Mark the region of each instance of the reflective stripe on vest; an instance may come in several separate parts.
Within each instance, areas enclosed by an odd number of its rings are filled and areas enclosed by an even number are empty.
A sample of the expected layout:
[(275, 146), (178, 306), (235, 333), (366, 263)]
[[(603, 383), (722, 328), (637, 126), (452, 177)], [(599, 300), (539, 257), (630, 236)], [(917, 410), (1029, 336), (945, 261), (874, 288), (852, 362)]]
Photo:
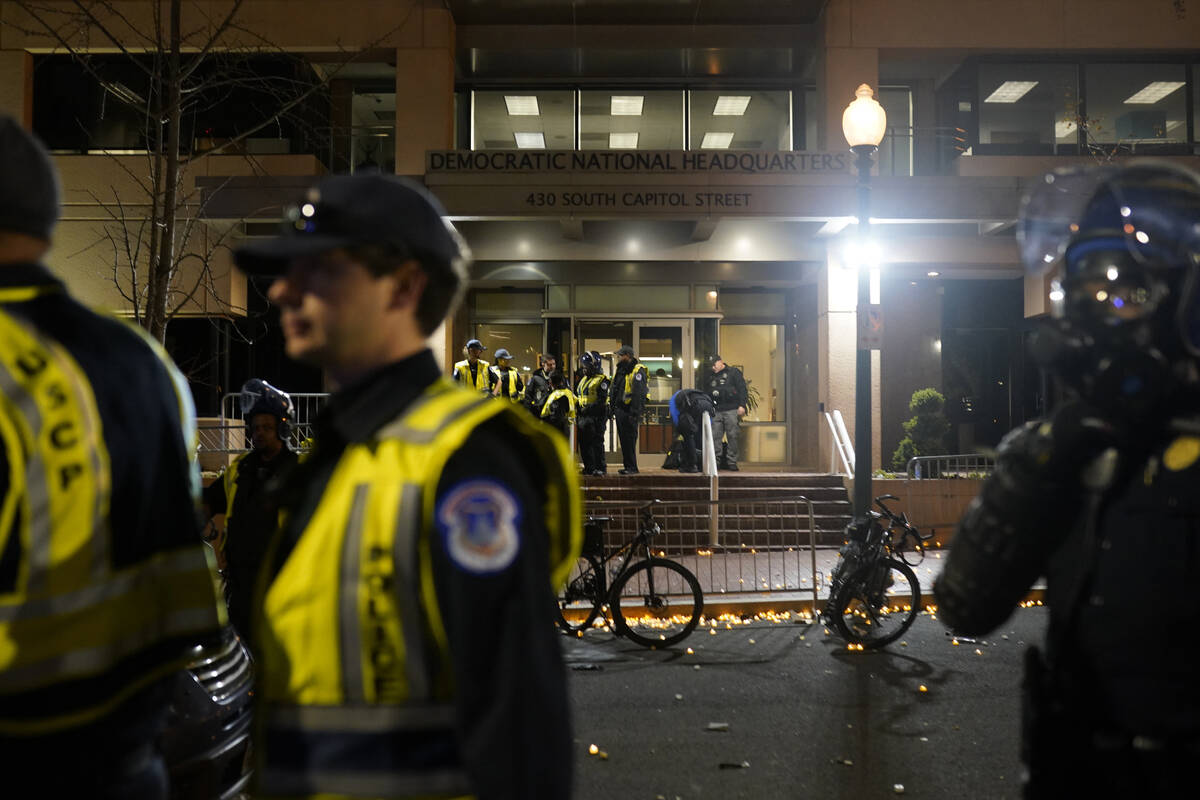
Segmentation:
[[(109, 517), (111, 473), (97, 404), (87, 377), (63, 347), (16, 318), (0, 312), (0, 414), (12, 481), (2, 510), (4, 525), (0, 530), (0, 553), (9, 536), (21, 536), (23, 557), (14, 591), (0, 595), (0, 732), (33, 733), (60, 730), (98, 718), (153, 679), (180, 666), (180, 658), (146, 657), (174, 638), (215, 631), (220, 621), (206, 549), (200, 545), (157, 555), (115, 573), (111, 567)], [(52, 711), (18, 703), (20, 694), (74, 682), (91, 682)], [(121, 670), (115, 690), (110, 676)], [(126, 659), (140, 662), (137, 669), (130, 667)]]
[(463, 360), (456, 363), (454, 367), (459, 382), (463, 387), (476, 390), (485, 393), (489, 392), (488, 378), (489, 362), (480, 359), (476, 363), (476, 376), (472, 378), (469, 360)]
[(564, 398), (568, 399), (569, 409), (567, 417), (568, 421), (574, 421), (576, 417), (577, 397), (568, 389), (558, 389), (550, 394), (543, 405), (540, 416), (545, 418), (550, 416), (553, 404), (558, 400)]
[(566, 444), (513, 405), (489, 401), (442, 379), (368, 442), (347, 446), (323, 490), (318, 507), (263, 597), (260, 642), (261, 683), (256, 746), (260, 792), (264, 795), (325, 796), (334, 798), (462, 794), (469, 791), (454, 727), (455, 711), (451, 659), (435, 590), (428, 532), (433, 530), (437, 483), (445, 463), (481, 422), (498, 417), (523, 432), (548, 466), (546, 521), (555, 586), (562, 583), (579, 550), (579, 492)]
[(629, 405), (633, 397), (634, 377), (638, 372), (642, 372), (642, 379), (644, 383), (648, 378), (648, 370), (646, 366), (639, 362), (625, 375), (622, 399), (622, 404)]
[(600, 385), (608, 377), (603, 374), (599, 374), (591, 376), (585, 376), (580, 382), (577, 394), (580, 407), (586, 408), (599, 402), (597, 391)]
[(520, 402), (523, 398), (517, 394), (517, 371), (512, 368), (502, 372), (498, 367), (491, 367), (492, 374), (495, 375), (497, 382), (507, 380), (508, 384), (508, 395), (501, 394), (497, 395), (515, 402)]

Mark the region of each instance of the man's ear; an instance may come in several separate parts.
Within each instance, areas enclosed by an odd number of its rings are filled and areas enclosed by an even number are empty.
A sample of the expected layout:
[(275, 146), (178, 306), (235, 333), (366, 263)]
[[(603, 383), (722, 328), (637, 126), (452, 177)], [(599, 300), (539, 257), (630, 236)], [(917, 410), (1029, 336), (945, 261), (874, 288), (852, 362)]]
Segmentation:
[(428, 277), (416, 261), (410, 260), (401, 265), (391, 276), (392, 284), (389, 306), (394, 309), (415, 308), (428, 282)]

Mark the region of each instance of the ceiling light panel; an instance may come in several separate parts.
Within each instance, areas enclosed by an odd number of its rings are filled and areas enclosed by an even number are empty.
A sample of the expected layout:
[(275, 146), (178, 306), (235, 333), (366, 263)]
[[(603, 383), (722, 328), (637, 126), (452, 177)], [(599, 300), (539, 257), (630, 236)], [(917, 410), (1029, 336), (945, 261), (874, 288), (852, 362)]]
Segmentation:
[(644, 96), (617, 96), (611, 96), (611, 107), (610, 112), (612, 116), (641, 116), (644, 102)]
[(706, 132), (701, 143), (701, 149), (727, 149), (730, 147), (734, 134), (733, 132)]
[(537, 97), (530, 96), (505, 95), (504, 98), (509, 116), (537, 116), (540, 114)]
[(985, 103), (1015, 103), (1031, 90), (1038, 85), (1039, 81), (1005, 81), (984, 100)]
[(751, 98), (750, 96), (725, 96), (718, 96), (712, 116), (744, 116)]
[(545, 149), (544, 133), (540, 132), (515, 132), (514, 135), (518, 149)]
[(637, 149), (639, 132), (609, 132), (609, 149)]
[(1185, 85), (1184, 81), (1153, 81), (1140, 90), (1122, 102), (1126, 104), (1143, 104), (1147, 105), (1156, 103)]

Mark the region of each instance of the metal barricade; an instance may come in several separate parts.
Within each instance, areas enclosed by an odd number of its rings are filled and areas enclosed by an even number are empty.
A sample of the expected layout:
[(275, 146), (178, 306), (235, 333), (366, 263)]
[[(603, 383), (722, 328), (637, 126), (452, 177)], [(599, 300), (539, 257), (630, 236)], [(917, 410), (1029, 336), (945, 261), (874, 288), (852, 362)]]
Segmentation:
[[(200, 429), (200, 450), (209, 452), (240, 453), (249, 450), (251, 446), (239, 405), (240, 393), (228, 393), (222, 397), (220, 423), (214, 424), (205, 422)], [(295, 409), (294, 419), (290, 421), (292, 446), (303, 451), (305, 441), (313, 435), (312, 427), (315, 419), (329, 398), (329, 393), (289, 393)]]
[[(732, 600), (768, 594), (811, 594), (815, 611), (823, 578), (817, 571), (816, 520), (812, 501), (802, 496), (717, 501), (678, 501), (656, 502), (651, 505), (652, 515), (663, 531), (651, 541), (652, 551), (679, 562), (696, 575), (706, 596)], [(613, 552), (634, 538), (645, 504), (593, 501), (586, 504), (586, 514), (609, 519), (604, 528), (605, 552)], [(710, 543), (710, 522), (715, 514), (719, 543)]]
[(977, 453), (975, 454), (964, 454), (914, 457), (909, 460), (906, 467), (906, 477), (911, 480), (939, 478), (982, 478), (990, 475), (994, 467), (994, 457), (985, 454)]

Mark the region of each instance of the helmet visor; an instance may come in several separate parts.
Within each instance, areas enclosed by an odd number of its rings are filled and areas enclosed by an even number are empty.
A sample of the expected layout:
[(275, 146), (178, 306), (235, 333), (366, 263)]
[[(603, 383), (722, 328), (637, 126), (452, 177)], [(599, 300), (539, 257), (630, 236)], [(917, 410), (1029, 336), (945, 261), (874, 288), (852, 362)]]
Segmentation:
[(1061, 260), (1074, 238), (1102, 233), (1120, 237), (1124, 247), (1138, 263), (1156, 267), (1182, 267), (1190, 264), (1190, 256), (1200, 248), (1200, 178), (1178, 165), (1150, 161), (1126, 167), (1072, 168), (1058, 170), (1043, 177), (1023, 199), (1017, 227), (1017, 237), (1023, 263), (1028, 274), (1040, 275)]

